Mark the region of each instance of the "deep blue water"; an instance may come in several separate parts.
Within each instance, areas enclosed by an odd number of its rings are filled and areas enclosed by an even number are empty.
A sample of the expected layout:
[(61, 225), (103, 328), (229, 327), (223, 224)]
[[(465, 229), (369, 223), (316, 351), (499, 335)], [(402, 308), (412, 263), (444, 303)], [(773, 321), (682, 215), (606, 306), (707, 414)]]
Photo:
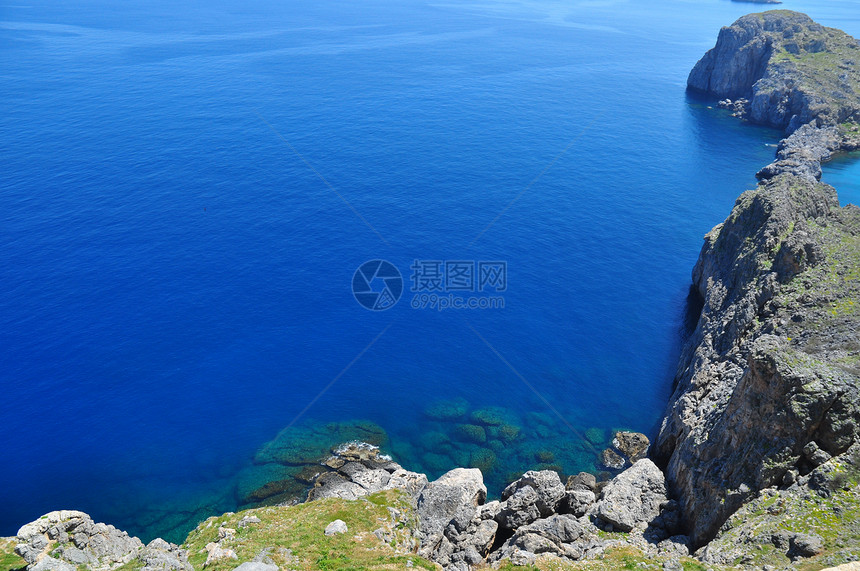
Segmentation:
[[(300, 422), (369, 419), (389, 431), (392, 451), (432, 471), (408, 451), (429, 426), (422, 410), (436, 398), (465, 397), (472, 407), (495, 404), (513, 412), (527, 428), (530, 413), (545, 414), (555, 425), (550, 448), (591, 428), (653, 431), (670, 393), (692, 269), (704, 234), (726, 216), (738, 194), (755, 183), (753, 173), (771, 160), (779, 133), (747, 126), (684, 94), (686, 74), (724, 26), (755, 6), (716, 0), (479, 3), (250, 1), (35, 2), (0, 6), (0, 237), (0, 412), (5, 469), (0, 472), (0, 536), (52, 509), (78, 508), (147, 538), (188, 525), (188, 515), (236, 509), (232, 486), (257, 449), (308, 407)], [(376, 257), (389, 260), (409, 279), (412, 260), (506, 260), (505, 309), (432, 311), (410, 309), (409, 292), (392, 309), (372, 313), (357, 304), (349, 287), (357, 266)], [(857, 1), (788, 1), (784, 5), (860, 36)], [(824, 175), (843, 182), (860, 178), (853, 162)], [(162, 518), (157, 509), (187, 515)]]

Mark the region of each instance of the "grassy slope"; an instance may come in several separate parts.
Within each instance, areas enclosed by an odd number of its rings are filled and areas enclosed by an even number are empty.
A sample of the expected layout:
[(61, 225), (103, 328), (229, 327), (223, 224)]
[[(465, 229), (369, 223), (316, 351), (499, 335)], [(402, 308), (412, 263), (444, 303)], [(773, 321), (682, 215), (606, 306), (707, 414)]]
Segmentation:
[(14, 553), (14, 548), (16, 544), (16, 538), (0, 538), (0, 571), (12, 571), (24, 568), (26, 566), (26, 562)]
[[(857, 110), (856, 93), (860, 93), (860, 72), (856, 64), (860, 55), (856, 40), (842, 31), (834, 28), (824, 28), (824, 32), (810, 32), (804, 29), (790, 38), (784, 38), (774, 34), (776, 45), (770, 60), (770, 65), (789, 71), (795, 71), (803, 86), (803, 90), (818, 100), (819, 104), (835, 109), (847, 106)], [(826, 49), (814, 51), (818, 48), (807, 49), (816, 41), (826, 41)]]
[(828, 498), (813, 494), (805, 496), (779, 495), (767, 491), (735, 513), (727, 524), (727, 531), (717, 540), (729, 544), (746, 541), (748, 547), (745, 554), (737, 559), (734, 563), (757, 568), (767, 565), (783, 568), (792, 564), (791, 560), (783, 553), (777, 550), (769, 540), (772, 534), (784, 530), (795, 532), (819, 534), (824, 541), (824, 551), (815, 557), (794, 561), (794, 567), (804, 571), (813, 571), (860, 559), (860, 489), (853, 485), (850, 489), (840, 489)]
[[(409, 552), (409, 540), (415, 528), (415, 521), (404, 497), (396, 490), (374, 494), (365, 499), (354, 501), (327, 499), (289, 507), (266, 507), (225, 514), (216, 518), (209, 518), (190, 533), (183, 547), (189, 550), (189, 560), (196, 569), (202, 569), (207, 556), (204, 548), (208, 542), (218, 541), (218, 529), (222, 524), (236, 530), (235, 538), (222, 541), (222, 546), (236, 551), (239, 560), (225, 559), (206, 566), (207, 571), (226, 571), (234, 569), (239, 563), (252, 560), (265, 549), (268, 557), (282, 569), (313, 570), (388, 569), (405, 568), (410, 560), (415, 568), (435, 569), (433, 564)], [(324, 528), (335, 519), (342, 519), (348, 526), (348, 533), (328, 537), (324, 535)], [(380, 527), (390, 528), (392, 539), (390, 544), (383, 543), (372, 533)], [(239, 528), (238, 523), (243, 517), (253, 515), (260, 518), (261, 523)], [(393, 522), (388, 507), (399, 509), (405, 517)]]

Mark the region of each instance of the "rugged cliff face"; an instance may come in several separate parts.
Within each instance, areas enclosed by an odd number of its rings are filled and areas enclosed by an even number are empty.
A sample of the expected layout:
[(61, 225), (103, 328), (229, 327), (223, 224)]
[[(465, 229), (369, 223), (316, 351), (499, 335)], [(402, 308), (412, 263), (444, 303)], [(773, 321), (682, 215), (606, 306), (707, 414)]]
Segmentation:
[(860, 91), (860, 70), (857, 65), (860, 47), (855, 39), (841, 31), (819, 25), (803, 14), (785, 10), (777, 10), (747, 15), (721, 30), (715, 47), (706, 53), (690, 73), (687, 84), (690, 89), (720, 98), (734, 99), (740, 115), (756, 123), (792, 131), (814, 120), (818, 125), (841, 123), (858, 116), (860, 109), (857, 96)]
[[(727, 220), (708, 233), (692, 278), (703, 305), (696, 328), (682, 354), (672, 398), (651, 454), (666, 470), (643, 456), (649, 442), (643, 435), (620, 432), (602, 458), (607, 466), (625, 470), (604, 483), (583, 472), (564, 483), (553, 470), (529, 471), (508, 486), (497, 501), (486, 502), (487, 491), (479, 469), (456, 468), (431, 483), (425, 475), (408, 471), (367, 443), (339, 446), (323, 458), (315, 440), (298, 447), (289, 435), (280, 436), (262, 448), (255, 459), (263, 467), (240, 480), (236, 494), (245, 501), (286, 501), (312, 481), (307, 504), (259, 508), (205, 520), (178, 547), (157, 538), (147, 546), (110, 526), (95, 523), (82, 512), (53, 512), (21, 528), (16, 539), (0, 538), (0, 570), (89, 571), (276, 571), (280, 568), (324, 569), (418, 567), (467, 571), (474, 565), (534, 565), (546, 571), (575, 560), (576, 569), (590, 571), (626, 568), (699, 569), (689, 549), (711, 569), (817, 568), (860, 560), (860, 207), (839, 207), (835, 189), (820, 182), (822, 162), (838, 151), (860, 149), (860, 125), (846, 119), (859, 113), (855, 65), (841, 50), (858, 50), (856, 41), (790, 11), (748, 15), (721, 32), (716, 48), (707, 53), (690, 76), (690, 87), (723, 97), (751, 96), (751, 101), (728, 104), (754, 120), (788, 128), (793, 133), (781, 142), (775, 161), (758, 172), (759, 186), (741, 195)], [(368, 423), (326, 426), (324, 437), (384, 441), (384, 430)]]
[(857, 207), (838, 208), (835, 191), (828, 186), (783, 173), (740, 197), (730, 217), (709, 234), (694, 273), (694, 282), (705, 302), (694, 337), (686, 348), (678, 375), (678, 384), (657, 441), (656, 454), (667, 462), (667, 478), (680, 499), (693, 542), (700, 545), (711, 539), (726, 519), (759, 490), (782, 483), (791, 469), (805, 474), (813, 467), (804, 460), (803, 448), (812, 441), (831, 456), (845, 453), (857, 437), (860, 419), (860, 213)]
[[(855, 205), (840, 209), (834, 188), (819, 182), (821, 162), (840, 149), (856, 148), (855, 126), (836, 124), (860, 107), (856, 93), (835, 103), (816, 99), (815, 91), (840, 79), (839, 69), (820, 70), (814, 79), (796, 73), (803, 65), (786, 66), (780, 56), (792, 38), (803, 58), (815, 59), (837, 41), (841, 47), (857, 42), (793, 12), (780, 11), (747, 16), (721, 31), (717, 46), (699, 62), (690, 77), (690, 84), (719, 96), (742, 94), (752, 88), (751, 118), (794, 129), (796, 133), (782, 142), (776, 161), (759, 172), (760, 186), (740, 196), (729, 218), (708, 233), (692, 278), (704, 304), (698, 324), (682, 355), (672, 397), (653, 452), (665, 465), (670, 488), (678, 495), (692, 541), (699, 546), (712, 539), (730, 516), (765, 487), (787, 487), (832, 457), (845, 454), (860, 435), (860, 210)], [(795, 126), (798, 116), (811, 121), (800, 129)], [(742, 66), (750, 66), (756, 73), (744, 74)], [(767, 105), (756, 106), (768, 92)]]

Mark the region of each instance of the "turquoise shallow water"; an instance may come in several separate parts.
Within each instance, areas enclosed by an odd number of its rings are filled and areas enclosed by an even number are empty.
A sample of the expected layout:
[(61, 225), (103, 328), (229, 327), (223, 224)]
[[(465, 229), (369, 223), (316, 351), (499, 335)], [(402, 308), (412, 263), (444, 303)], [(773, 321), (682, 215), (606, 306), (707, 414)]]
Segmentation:
[[(510, 474), (546, 461), (567, 472), (593, 468), (593, 453), (581, 436), (626, 428), (652, 433), (666, 404), (686, 317), (689, 275), (705, 233), (727, 215), (738, 193), (756, 183), (752, 175), (771, 160), (779, 133), (740, 124), (712, 106), (684, 95), (686, 72), (715, 40), (717, 29), (750, 10), (748, 5), (723, 1), (458, 3), (390, 2), (258, 2), (227, 2), (40, 2), (0, 7), (2, 191), (0, 195), (0, 378), (7, 397), (0, 402), (0, 443), (11, 466), (0, 475), (0, 536), (54, 508), (81, 509), (148, 539), (159, 533), (177, 540), (198, 518), (237, 507), (236, 484), (260, 446), (301, 415), (300, 424), (366, 419), (388, 431), (390, 451), (410, 468), (437, 474), (487, 446), (439, 447), (437, 434), (456, 429), (425, 413), (437, 399), (466, 399), (467, 411), (495, 405), (521, 433), (503, 465), (487, 476), (496, 494)], [(378, 257), (397, 266), (408, 289), (414, 260), (506, 261), (505, 309), (436, 311), (411, 309), (409, 292), (389, 311), (371, 312), (357, 304), (350, 289), (356, 267)], [(860, 36), (856, 2), (833, 1), (784, 3)]]
[(860, 205), (860, 159), (860, 153), (854, 152), (838, 156), (824, 166), (822, 180), (836, 188), (840, 199), (840, 205), (844, 206), (848, 204)]

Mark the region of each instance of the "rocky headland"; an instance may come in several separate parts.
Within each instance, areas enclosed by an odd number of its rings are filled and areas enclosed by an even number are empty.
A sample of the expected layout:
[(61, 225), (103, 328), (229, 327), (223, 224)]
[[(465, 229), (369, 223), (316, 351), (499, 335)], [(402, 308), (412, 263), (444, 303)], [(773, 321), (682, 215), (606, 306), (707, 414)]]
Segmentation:
[[(440, 431), (431, 442), (449, 458), (463, 458), (462, 466), (433, 479), (405, 468), (379, 451), (386, 434), (374, 424), (328, 425), (302, 440), (286, 432), (259, 450), (255, 466), (242, 475), (237, 493), (246, 510), (204, 520), (180, 546), (157, 539), (148, 544), (75, 511), (53, 512), (21, 528), (16, 538), (0, 539), (0, 571), (25, 567), (30, 571), (190, 571), (194, 569), (272, 571), (291, 569), (442, 568), (465, 571), (474, 566), (597, 569), (821, 569), (860, 561), (860, 207), (839, 207), (835, 189), (821, 182), (821, 163), (837, 153), (860, 148), (860, 46), (843, 32), (818, 25), (803, 14), (780, 10), (745, 16), (720, 32), (717, 43), (690, 72), (688, 88), (717, 99), (741, 119), (786, 130), (774, 161), (758, 172), (759, 186), (740, 195), (729, 217), (708, 233), (693, 272), (693, 290), (702, 305), (698, 323), (683, 349), (670, 402), (655, 442), (638, 433), (616, 432), (597, 455), (598, 435), (576, 454), (591, 454), (607, 470), (598, 476), (583, 472), (563, 479), (542, 450), (527, 451), (536, 468), (510, 479), (498, 499), (489, 500), (483, 472), (498, 471), (524, 430), (499, 411), (469, 411), (459, 402), (435, 408)], [(358, 440), (332, 448), (322, 442)]]
[(717, 43), (694, 67), (688, 78), (688, 89), (722, 99), (722, 105), (733, 109), (739, 116), (755, 123), (792, 131), (813, 121), (817, 126), (839, 124), (856, 118), (860, 107), (858, 96), (860, 85), (860, 47), (856, 39), (839, 30), (821, 26), (804, 14), (785, 10), (775, 10), (745, 16), (720, 31)]
[(717, 97), (748, 97), (742, 116), (754, 122), (785, 128), (789, 136), (780, 143), (775, 161), (758, 172), (759, 187), (741, 195), (728, 219), (709, 232), (693, 274), (694, 286), (704, 304), (696, 330), (684, 350), (676, 379), (676, 387), (652, 454), (665, 469), (671, 490), (680, 498), (685, 525), (695, 546), (702, 546), (715, 537), (733, 513), (765, 489), (799, 487), (827, 494), (824, 472), (854, 470), (860, 414), (860, 316), (855, 305), (860, 301), (860, 210), (855, 206), (839, 207), (835, 189), (820, 182), (821, 163), (837, 152), (858, 149), (857, 41), (841, 32), (820, 26), (801, 13), (775, 11), (745, 16), (720, 32), (717, 44), (696, 66), (687, 80), (690, 88)]

